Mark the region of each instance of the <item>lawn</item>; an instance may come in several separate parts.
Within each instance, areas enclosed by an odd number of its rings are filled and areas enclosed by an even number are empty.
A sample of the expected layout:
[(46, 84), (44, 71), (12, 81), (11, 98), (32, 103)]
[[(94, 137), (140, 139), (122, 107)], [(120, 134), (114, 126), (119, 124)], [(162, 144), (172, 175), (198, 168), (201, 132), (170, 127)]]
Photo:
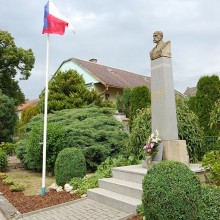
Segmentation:
[[(22, 192), (26, 195), (37, 195), (41, 193), (42, 179), (42, 174), (40, 173), (24, 169), (25, 168), (17, 168), (20, 167), (20, 161), (15, 157), (9, 157), (8, 160), (9, 166), (7, 172), (6, 170), (6, 174), (15, 182), (13, 183), (20, 183), (24, 185), (25, 186), (25, 190)], [(51, 177), (47, 176), (46, 179), (46, 187), (50, 186), (51, 184), (55, 182), (55, 181), (54, 177)]]

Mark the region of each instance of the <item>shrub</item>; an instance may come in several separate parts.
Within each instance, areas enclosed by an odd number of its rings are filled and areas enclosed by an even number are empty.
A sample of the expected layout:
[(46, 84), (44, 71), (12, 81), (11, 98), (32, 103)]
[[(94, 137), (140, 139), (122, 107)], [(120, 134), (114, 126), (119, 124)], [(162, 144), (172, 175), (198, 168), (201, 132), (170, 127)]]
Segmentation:
[(26, 165), (25, 162), (25, 160), (27, 152), (26, 143), (26, 139), (22, 140), (19, 140), (19, 141), (15, 143), (15, 151), (16, 155), (24, 165)]
[[(124, 147), (129, 133), (122, 131), (123, 125), (113, 117), (114, 109), (109, 108), (105, 108), (89, 107), (91, 108), (71, 109), (54, 112), (53, 114), (48, 114), (47, 155), (47, 172), (53, 172), (55, 160), (59, 152), (67, 146), (81, 149), (94, 146), (102, 146), (106, 148), (109, 156), (113, 156), (119, 153)], [(42, 164), (42, 144), (41, 146), (43, 135), (43, 119), (42, 115), (34, 116), (27, 125), (27, 133), (25, 139), (16, 143), (16, 152), (21, 160), (28, 169), (41, 170)]]
[(73, 187), (73, 190), (77, 190), (83, 183), (83, 178), (78, 177), (74, 177), (70, 180), (69, 184)]
[(202, 186), (202, 200), (203, 206), (201, 210), (201, 219), (208, 220), (215, 220), (220, 219), (220, 187), (204, 184)]
[[(39, 171), (42, 169), (42, 153), (43, 143), (42, 145), (43, 137), (43, 127), (41, 123), (36, 123), (32, 128), (30, 132), (28, 133), (26, 141), (26, 153), (24, 156), (24, 161), (27, 167), (27, 168), (32, 169)], [(54, 172), (54, 165), (58, 154), (64, 147), (64, 132), (62, 128), (62, 125), (58, 124), (56, 124), (48, 123), (47, 132), (47, 141), (46, 156), (47, 172)]]
[(151, 112), (149, 108), (143, 108), (145, 109), (137, 110), (137, 113), (133, 120), (131, 133), (130, 134), (127, 149), (129, 155), (133, 155), (139, 159), (142, 159), (143, 157), (144, 152), (143, 148), (146, 143), (147, 140), (151, 133)]
[(187, 148), (189, 154), (189, 158), (191, 162), (197, 162), (199, 158), (199, 154), (200, 155), (203, 142), (203, 137), (204, 133), (199, 124), (199, 122), (198, 118), (195, 114), (195, 113), (190, 110), (188, 106), (188, 102), (186, 100), (178, 99), (177, 102), (177, 114), (178, 130), (179, 138), (182, 140), (186, 140)]
[(7, 157), (6, 153), (2, 150), (0, 148), (0, 171), (4, 171), (7, 167), (8, 164)]
[(205, 135), (208, 136), (217, 136), (219, 131), (219, 129), (210, 128), (209, 124), (210, 122), (210, 115), (213, 108), (213, 107), (219, 98), (220, 100), (220, 79), (218, 75), (213, 75), (209, 76), (202, 76), (199, 80), (197, 84), (197, 90), (196, 97), (192, 103), (191, 108), (192, 106), (192, 109), (197, 115), (199, 119), (200, 126), (204, 128)]
[(6, 185), (13, 185), (14, 184), (13, 180), (9, 177), (8, 177), (4, 179), (3, 178), (3, 183)]
[(131, 122), (133, 122), (133, 118), (138, 114), (135, 112), (139, 109), (140, 111), (140, 109), (149, 107), (151, 104), (151, 94), (149, 89), (145, 86), (140, 86), (133, 88), (131, 94), (130, 103), (131, 101), (131, 111), (130, 116)]
[(15, 145), (12, 143), (6, 142), (2, 142), (0, 145), (0, 149), (2, 149), (6, 154), (7, 155), (12, 155), (14, 153), (15, 149)]
[(86, 165), (87, 169), (88, 172), (92, 172), (96, 171), (97, 167), (108, 157), (109, 153), (109, 150), (105, 148), (107, 147), (101, 146), (92, 146), (83, 149), (83, 153), (85, 157), (86, 161)]
[(54, 172), (55, 170), (55, 177), (57, 184), (62, 186), (67, 183), (74, 177), (84, 177), (86, 170), (85, 158), (81, 150), (80, 149), (72, 148), (65, 148), (59, 153), (57, 158), (56, 160), (55, 167)]
[(25, 187), (23, 184), (18, 183), (13, 185), (12, 185), (9, 187), (10, 191), (15, 192), (20, 192), (24, 191)]
[(8, 177), (6, 173), (0, 173), (0, 179), (2, 180)]
[(144, 210), (144, 214), (147, 219), (168, 220), (173, 219), (183, 219), (194, 220), (198, 218), (200, 205), (201, 188), (200, 183), (198, 179), (194, 173), (185, 165), (179, 162), (171, 161), (163, 161), (154, 165), (152, 168), (144, 178), (143, 183), (143, 194), (142, 199)]
[(210, 169), (210, 173), (211, 175), (210, 177), (212, 181), (218, 185), (220, 185), (220, 151), (215, 150), (217, 151), (212, 151), (205, 154), (202, 160), (202, 166), (205, 168)]
[(84, 178), (82, 183), (77, 190), (77, 194), (81, 195), (86, 194), (87, 190), (89, 189), (98, 187), (98, 182), (99, 176), (95, 174), (96, 175), (87, 176), (89, 177)]
[(215, 130), (215, 134), (218, 135), (219, 139), (220, 142), (220, 128), (219, 130), (220, 124), (220, 98), (219, 98), (214, 105), (210, 114), (210, 119), (209, 126), (210, 124), (210, 129)]

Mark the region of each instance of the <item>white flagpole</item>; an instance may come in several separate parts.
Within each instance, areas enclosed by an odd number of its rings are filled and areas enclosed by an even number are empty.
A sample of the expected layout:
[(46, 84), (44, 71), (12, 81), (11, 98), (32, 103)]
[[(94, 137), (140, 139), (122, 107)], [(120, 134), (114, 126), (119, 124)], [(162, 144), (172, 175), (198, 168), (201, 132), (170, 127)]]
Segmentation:
[(49, 63), (49, 34), (47, 34), (47, 38), (46, 55), (46, 69), (45, 76), (46, 74), (45, 85), (45, 95), (44, 112), (44, 125), (43, 142), (43, 158), (42, 175), (42, 182), (41, 195), (45, 195), (46, 193), (45, 183), (46, 171), (46, 150), (47, 132), (47, 116), (48, 98), (48, 87)]

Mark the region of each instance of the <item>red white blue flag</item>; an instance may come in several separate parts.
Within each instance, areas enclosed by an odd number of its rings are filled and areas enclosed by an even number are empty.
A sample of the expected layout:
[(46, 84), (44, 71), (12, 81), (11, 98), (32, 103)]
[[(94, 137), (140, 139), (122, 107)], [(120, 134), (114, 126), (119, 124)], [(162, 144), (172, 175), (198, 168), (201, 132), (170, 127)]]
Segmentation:
[(63, 35), (65, 32), (65, 28), (67, 27), (73, 30), (74, 32), (74, 29), (69, 21), (64, 17), (63, 17), (53, 3), (49, 0), (45, 6), (44, 9), (44, 25), (42, 33), (54, 34), (58, 34)]

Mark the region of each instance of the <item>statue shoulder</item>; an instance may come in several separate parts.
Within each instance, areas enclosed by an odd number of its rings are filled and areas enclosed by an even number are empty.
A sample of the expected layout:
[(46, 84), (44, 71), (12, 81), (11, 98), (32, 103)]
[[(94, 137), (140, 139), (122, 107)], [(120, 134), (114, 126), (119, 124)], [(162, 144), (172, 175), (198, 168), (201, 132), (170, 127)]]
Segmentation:
[(171, 42), (169, 41), (165, 42), (163, 42), (159, 45), (155, 47), (150, 51), (150, 55), (151, 59), (152, 60), (162, 57), (167, 57), (171, 58)]

